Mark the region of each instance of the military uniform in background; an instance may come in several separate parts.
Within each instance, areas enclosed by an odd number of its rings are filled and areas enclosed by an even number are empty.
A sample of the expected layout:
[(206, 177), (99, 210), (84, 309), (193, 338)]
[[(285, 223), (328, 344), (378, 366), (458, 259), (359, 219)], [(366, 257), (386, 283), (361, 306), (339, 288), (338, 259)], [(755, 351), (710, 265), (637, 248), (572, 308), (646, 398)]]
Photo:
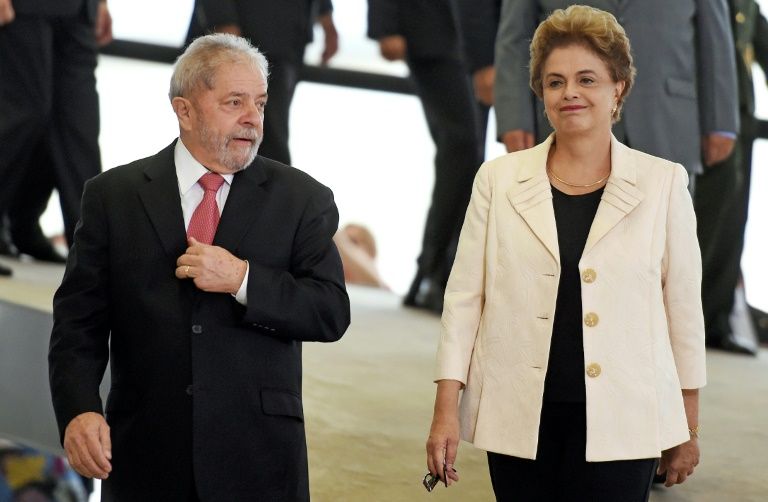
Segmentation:
[[(741, 315), (747, 313), (742, 287), (740, 283), (741, 271), (740, 265), (744, 242), (744, 234), (748, 211), (753, 140), (758, 136), (758, 120), (754, 117), (755, 103), (752, 74), (752, 63), (757, 63), (768, 72), (768, 23), (754, 0), (729, 0), (734, 38), (737, 54), (737, 67), (741, 131), (732, 155), (723, 162), (708, 169), (698, 178), (695, 196), (695, 207), (698, 219), (698, 231), (703, 263), (702, 292), (706, 326), (706, 340), (708, 346), (738, 353), (754, 354), (756, 350), (749, 340), (736, 336), (731, 325), (731, 315), (734, 310)], [(740, 324), (751, 329), (754, 325), (750, 321)]]

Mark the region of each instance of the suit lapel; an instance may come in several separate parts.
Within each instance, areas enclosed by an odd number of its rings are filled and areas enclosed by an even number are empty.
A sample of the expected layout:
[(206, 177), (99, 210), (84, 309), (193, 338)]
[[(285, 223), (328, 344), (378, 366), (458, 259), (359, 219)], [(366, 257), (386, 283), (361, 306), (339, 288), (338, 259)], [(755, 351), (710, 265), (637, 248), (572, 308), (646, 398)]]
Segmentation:
[(611, 174), (608, 180), (589, 233), (583, 254), (585, 255), (614, 227), (625, 217), (634, 210), (643, 199), (645, 195), (636, 187), (637, 175), (636, 159), (630, 149), (612, 137), (611, 150)]
[(517, 178), (518, 183), (507, 191), (507, 197), (517, 213), (521, 216), (532, 231), (547, 249), (559, 264), (560, 259), (556, 225), (550, 184), (546, 172), (546, 160), (554, 135), (550, 135), (548, 139), (539, 145), (527, 151), (528, 158), (522, 158), (520, 161), (522, 165)]
[(145, 169), (144, 173), (147, 178), (148, 182), (139, 188), (139, 195), (146, 211), (156, 231), (166, 253), (175, 259), (183, 253), (187, 246), (185, 229), (178, 184), (175, 170), (174, 155), (175, 140), (171, 145), (167, 147), (155, 156), (153, 163)]
[(261, 213), (265, 202), (264, 189), (261, 185), (266, 181), (267, 177), (262, 158), (258, 156), (256, 161), (246, 169), (238, 173), (234, 176), (222, 215), (215, 235), (213, 244), (225, 248), (231, 252), (236, 250), (242, 238), (251, 225), (254, 219)]

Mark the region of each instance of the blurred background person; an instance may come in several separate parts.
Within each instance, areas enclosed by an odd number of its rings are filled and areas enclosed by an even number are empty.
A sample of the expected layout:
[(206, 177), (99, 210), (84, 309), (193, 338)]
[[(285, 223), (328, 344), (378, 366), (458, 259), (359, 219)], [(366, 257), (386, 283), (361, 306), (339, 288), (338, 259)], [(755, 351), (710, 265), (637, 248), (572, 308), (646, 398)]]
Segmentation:
[(748, 215), (753, 143), (757, 135), (757, 120), (754, 115), (755, 103), (752, 69), (753, 63), (757, 63), (764, 71), (768, 71), (768, 23), (754, 0), (729, 0), (736, 52), (741, 130), (732, 154), (722, 162), (705, 171), (698, 179), (695, 197), (695, 205), (698, 218), (698, 234), (702, 252), (703, 266), (702, 288), (706, 330), (706, 342), (709, 347), (742, 354), (757, 355), (757, 347), (748, 336), (737, 336), (731, 321), (734, 314), (743, 318), (739, 325), (753, 331), (754, 327), (746, 304), (741, 277), (741, 260), (744, 243), (744, 234)]
[(430, 208), (428, 212), (416, 275), (404, 299), (404, 305), (439, 313), (442, 309), (445, 287), (455, 253), (455, 244), (470, 196), (472, 180), (481, 159), (472, 92), (467, 77), (461, 48), (457, 9), (454, 0), (368, 0), (368, 36), (378, 41), (382, 56), (389, 61), (404, 60), (407, 64), (421, 102), (432, 139), (435, 145), (435, 181)]
[[(18, 251), (49, 261), (56, 261), (54, 250), (42, 234), (37, 219), (47, 203), (52, 182), (58, 190), (67, 242), (71, 243), (75, 225), (80, 216), (80, 199), (85, 181), (102, 171), (98, 142), (99, 126), (99, 106), (94, 74), (98, 46), (111, 40), (111, 19), (105, 0), (0, 0), (0, 146), (0, 216), (7, 215), (18, 218), (18, 224), (10, 223), (11, 236)], [(0, 274), (9, 275), (11, 270), (0, 265)], [(14, 247), (6, 243), (7, 250), (13, 253)]]
[[(625, 0), (618, 2), (611, 0), (504, 0), (496, 46), (497, 77), (495, 91), (495, 105), (499, 136), (509, 152), (533, 146), (535, 140), (542, 141), (551, 130), (539, 105), (527, 86), (528, 43), (539, 21), (554, 10), (579, 2), (613, 13), (632, 41), (638, 76), (632, 97), (627, 101), (623, 118), (612, 127), (616, 137), (630, 147), (683, 164), (690, 174), (701, 174), (705, 165), (713, 165), (725, 159), (732, 150), (738, 128), (737, 89), (733, 43), (726, 0)], [(691, 177), (691, 189), (696, 178)]]
[(359, 224), (347, 224), (336, 233), (333, 239), (339, 252), (343, 266), (345, 283), (386, 289), (390, 289), (381, 277), (376, 264), (377, 249), (374, 236), (367, 227)]
[[(66, 259), (58, 250), (53, 241), (64, 236), (58, 236), (53, 239), (48, 238), (41, 227), (40, 220), (47, 207), (56, 184), (55, 176), (48, 152), (42, 148), (33, 152), (29, 163), (36, 168), (27, 173), (13, 196), (2, 222), (0, 230), (0, 254), (11, 257), (28, 256), (35, 260), (53, 263), (65, 263)], [(66, 238), (63, 244), (66, 248)]]
[(683, 166), (625, 147), (610, 133), (634, 81), (635, 70), (627, 34), (612, 15), (590, 7), (574, 6), (554, 12), (537, 28), (530, 46), (530, 86), (541, 101), (555, 133), (538, 146), (485, 163), (478, 173), (447, 290), (437, 359), (435, 412), (427, 446), (428, 470), (451, 483), (459, 479), (453, 468), (459, 437), (487, 451), (493, 489), (499, 501), (610, 500), (647, 500), (658, 456), (668, 486), (686, 481), (698, 463), (698, 389), (706, 383), (704, 328), (700, 290), (701, 268), (693, 207)]
[(269, 88), (269, 112), (264, 118), (264, 138), (258, 154), (290, 166), (291, 160), (289, 148), (289, 124), (290, 108), (304, 58), (305, 46), (312, 41), (314, 23), (318, 22), (323, 29), (325, 46), (320, 63), (325, 65), (338, 51), (338, 35), (333, 21), (331, 0), (196, 0), (187, 38), (187, 44), (199, 36), (209, 32), (223, 32), (242, 36), (248, 39), (265, 54), (270, 63)]
[(458, 0), (460, 22), (463, 35), (464, 51), (467, 66), (470, 76), (476, 102), (478, 136), (481, 160), (485, 158), (485, 148), (490, 110), (493, 104), (493, 92), (495, 77), (494, 56), (496, 35), (498, 27), (501, 5), (501, 0)]

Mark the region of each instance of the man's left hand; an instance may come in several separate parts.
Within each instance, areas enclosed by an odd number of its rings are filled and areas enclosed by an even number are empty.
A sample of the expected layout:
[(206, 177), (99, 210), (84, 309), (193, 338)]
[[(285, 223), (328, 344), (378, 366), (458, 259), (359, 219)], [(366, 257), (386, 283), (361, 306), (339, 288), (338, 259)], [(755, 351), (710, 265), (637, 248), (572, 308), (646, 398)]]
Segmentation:
[(705, 166), (709, 167), (724, 161), (731, 153), (735, 144), (735, 139), (723, 134), (715, 133), (710, 133), (702, 138), (702, 147)]
[(188, 241), (189, 246), (184, 254), (178, 258), (175, 274), (178, 279), (193, 279), (194, 283), (197, 288), (207, 292), (225, 293), (236, 294), (242, 284), (247, 268), (246, 262), (236, 257), (225, 249), (218, 246), (203, 244), (190, 237)]
[(493, 106), (494, 94), (495, 67), (491, 65), (479, 69), (473, 73), (472, 77), (475, 97), (478, 101), (486, 106)]
[(339, 44), (339, 37), (331, 14), (330, 13), (319, 16), (318, 20), (324, 32), (324, 49), (321, 56), (321, 65), (323, 66), (327, 65), (330, 59), (338, 52)]
[(0, 26), (2, 26), (11, 23), (15, 18), (15, 12), (12, 4), (12, 0), (0, 0)]
[(666, 473), (666, 477), (665, 486), (670, 487), (676, 484), (681, 484), (692, 474), (700, 459), (700, 452), (697, 438), (691, 438), (690, 440), (667, 450), (663, 451), (657, 471), (659, 475)]
[(100, 1), (98, 4), (98, 8), (95, 26), (95, 34), (97, 43), (100, 47), (109, 43), (113, 40), (112, 23), (112, 18), (105, 1)]

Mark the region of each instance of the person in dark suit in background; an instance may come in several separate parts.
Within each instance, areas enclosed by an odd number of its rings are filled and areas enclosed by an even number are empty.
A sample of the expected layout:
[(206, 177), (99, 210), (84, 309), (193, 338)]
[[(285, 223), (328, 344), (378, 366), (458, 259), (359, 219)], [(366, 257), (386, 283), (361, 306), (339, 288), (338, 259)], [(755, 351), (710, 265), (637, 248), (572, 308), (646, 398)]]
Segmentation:
[(462, 57), (456, 3), (452, 0), (369, 0), (368, 35), (379, 42), (381, 54), (388, 60), (405, 60), (423, 107), (430, 133), (435, 144), (435, 183), (425, 228), (417, 273), (404, 300), (405, 305), (441, 313), (445, 287), (455, 253), (455, 246), (471, 193), (472, 182), (480, 162), (473, 98)]
[[(102, 500), (262, 500), (309, 501), (307, 461), (301, 394), (301, 342), (339, 340), (349, 324), (350, 314), (341, 261), (332, 240), (339, 219), (331, 190), (300, 171), (256, 154), (263, 135), (263, 117), (267, 96), (267, 62), (263, 55), (244, 39), (228, 34), (214, 34), (196, 39), (175, 64), (169, 95), (179, 123), (180, 137), (156, 155), (105, 172), (85, 184), (82, 213), (62, 284), (54, 296), (54, 321), (49, 354), (51, 392), (62, 441), (72, 465), (84, 476), (103, 478)], [(104, 408), (98, 390), (107, 362), (111, 363), (112, 386)]]
[(735, 295), (741, 275), (740, 263), (744, 244), (744, 234), (748, 212), (753, 142), (757, 135), (757, 120), (754, 115), (755, 103), (751, 64), (758, 63), (764, 71), (768, 71), (768, 23), (754, 0), (729, 0), (736, 53), (741, 129), (734, 151), (727, 159), (707, 170), (699, 177), (695, 199), (699, 239), (702, 251), (703, 267), (702, 288), (706, 327), (707, 346), (731, 352), (754, 355), (758, 349), (743, 338), (736, 336), (730, 321), (736, 301), (742, 303), (739, 312), (747, 313), (742, 290)]
[(476, 102), (478, 137), (481, 159), (485, 157), (485, 147), (490, 109), (493, 104), (493, 90), (495, 78), (495, 72), (494, 59), (496, 34), (498, 29), (501, 4), (501, 0), (458, 0), (459, 16), (463, 36), (465, 57), (473, 88)]
[(326, 65), (338, 50), (338, 35), (333, 21), (331, 0), (196, 0), (188, 37), (188, 42), (200, 35), (213, 31), (230, 33), (247, 38), (266, 55), (270, 64), (270, 82), (269, 111), (264, 122), (264, 140), (260, 148), (260, 155), (287, 164), (291, 163), (289, 147), (289, 123), (290, 107), (299, 78), (299, 72), (303, 64), (305, 47), (312, 39), (312, 29), (316, 20), (323, 29), (325, 46), (321, 58), (321, 64)]
[[(54, 179), (59, 192), (67, 239), (70, 244), (80, 208), (79, 203), (85, 181), (100, 172), (101, 167), (98, 143), (99, 111), (94, 72), (96, 65), (97, 45), (111, 40), (111, 21), (105, 0), (0, 0), (0, 146), (0, 215), (6, 214), (14, 205), (14, 199), (24, 198), (19, 192), (24, 183), (35, 183), (35, 178), (50, 187), (50, 178)], [(28, 229), (18, 229), (15, 234), (19, 251), (44, 257), (52, 250), (37, 227)], [(38, 197), (31, 212), (38, 211), (41, 204)], [(10, 271), (4, 268), (0, 272), (8, 275)]]
[(43, 148), (33, 151), (29, 163), (34, 169), (29, 170), (13, 195), (4, 219), (0, 225), (0, 254), (11, 257), (18, 257), (23, 254), (39, 261), (62, 264), (66, 262), (66, 258), (53, 246), (51, 241), (44, 233), (40, 224), (40, 219), (46, 210), (56, 184), (56, 180), (51, 158), (48, 151)]

